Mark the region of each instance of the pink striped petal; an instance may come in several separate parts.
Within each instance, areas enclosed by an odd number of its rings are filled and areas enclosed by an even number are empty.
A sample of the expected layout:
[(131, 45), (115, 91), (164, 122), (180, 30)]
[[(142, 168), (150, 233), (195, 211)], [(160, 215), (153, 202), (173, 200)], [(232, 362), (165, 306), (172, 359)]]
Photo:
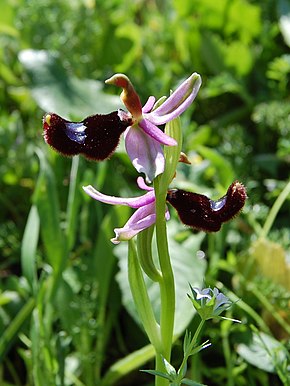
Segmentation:
[(190, 77), (183, 82), (169, 97), (164, 103), (155, 110), (149, 113), (144, 114), (144, 118), (156, 125), (164, 124), (177, 117), (180, 115), (188, 108), (195, 98), (200, 88), (201, 84), (201, 78), (199, 74), (193, 73)]
[(139, 176), (137, 179), (137, 184), (140, 189), (150, 191), (154, 190), (154, 188), (150, 186), (147, 185), (144, 180), (143, 177)]
[[(151, 203), (141, 208), (137, 209), (127, 222), (122, 228), (115, 228), (114, 231), (116, 236), (110, 240), (115, 244), (117, 244), (121, 241), (125, 241), (129, 240), (134, 237), (138, 233), (154, 224), (156, 220), (155, 207), (155, 203)], [(170, 216), (167, 206), (165, 216), (165, 217), (168, 222)]]
[(130, 158), (135, 169), (140, 173), (145, 173), (146, 181), (150, 183), (157, 175), (161, 174), (164, 170), (164, 166), (165, 162), (161, 146), (159, 142), (149, 136), (142, 130), (138, 127), (132, 126), (126, 130), (125, 135), (125, 142), (126, 150)]
[(136, 210), (127, 222), (122, 228), (115, 228), (114, 230), (116, 237), (110, 240), (115, 244), (117, 244), (121, 241), (129, 240), (141, 231), (149, 227), (154, 224), (156, 219), (155, 210), (155, 203), (151, 203), (140, 208)]
[(141, 196), (129, 198), (124, 198), (106, 195), (98, 191), (90, 185), (89, 186), (83, 187), (84, 191), (94, 199), (101, 202), (114, 205), (123, 205), (128, 206), (132, 208), (139, 208), (149, 204), (153, 202), (155, 202), (155, 198), (154, 191), (150, 191), (147, 193)]
[(155, 103), (156, 98), (154, 96), (150, 96), (145, 104), (142, 108), (142, 113), (149, 113), (152, 109)]
[(176, 140), (167, 135), (148, 119), (142, 119), (139, 123), (139, 125), (144, 131), (147, 134), (152, 138), (159, 142), (161, 144), (163, 144), (169, 146), (176, 146), (177, 144)]

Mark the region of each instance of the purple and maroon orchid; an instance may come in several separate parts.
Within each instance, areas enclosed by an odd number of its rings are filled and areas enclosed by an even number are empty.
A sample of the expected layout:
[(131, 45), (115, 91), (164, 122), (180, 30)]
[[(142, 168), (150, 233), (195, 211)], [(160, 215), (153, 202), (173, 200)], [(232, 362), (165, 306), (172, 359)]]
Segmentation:
[(155, 177), (163, 172), (165, 162), (161, 145), (176, 146), (176, 141), (167, 135), (158, 127), (176, 118), (187, 109), (195, 98), (201, 85), (201, 78), (199, 74), (194, 73), (183, 82), (169, 97), (164, 103), (155, 108), (155, 99), (152, 95), (142, 109), (140, 99), (129, 79), (124, 74), (116, 74), (105, 82), (124, 88), (120, 97), (129, 112), (120, 110), (107, 114), (98, 114), (90, 116), (79, 122), (71, 122), (54, 113), (45, 114), (43, 120), (44, 138), (46, 142), (56, 150), (65, 155), (73, 155), (82, 154), (87, 158), (99, 161), (109, 158), (117, 148), (121, 135), (125, 131), (125, 143), (127, 152), (136, 170), (145, 174), (147, 182), (151, 182)]
[[(107, 84), (112, 84), (122, 88), (121, 99), (128, 111), (124, 111), (120, 109), (109, 114), (98, 114), (90, 116), (79, 122), (71, 122), (53, 113), (45, 114), (43, 119), (44, 137), (46, 142), (55, 149), (65, 155), (83, 154), (87, 158), (99, 161), (104, 160), (112, 155), (119, 143), (120, 137), (124, 132), (126, 149), (134, 167), (140, 173), (145, 173), (147, 183), (152, 182), (156, 176), (164, 172), (165, 160), (162, 146), (177, 146), (177, 141), (162, 131), (158, 126), (165, 124), (180, 116), (191, 104), (195, 98), (201, 86), (201, 78), (199, 74), (193, 73), (165, 100), (155, 102), (155, 97), (150, 96), (143, 108), (139, 97), (128, 77), (123, 74), (116, 74), (106, 81)], [(199, 230), (214, 232), (218, 231), (223, 223), (234, 217), (243, 207), (247, 197), (245, 187), (236, 180), (230, 186), (225, 196), (215, 202), (204, 195), (171, 188), (167, 193), (166, 201), (177, 210), (180, 220), (186, 225)], [(83, 187), (84, 191), (93, 198), (104, 203), (115, 205), (124, 205), (137, 209), (124, 226), (115, 230), (115, 237), (111, 242), (116, 243), (125, 240), (129, 240), (141, 231), (156, 223), (156, 218), (154, 189), (146, 184), (143, 178), (139, 177), (137, 181), (139, 188), (148, 192), (138, 197), (128, 198), (115, 197), (103, 194), (91, 186)], [(169, 212), (166, 206), (165, 218), (169, 220)]]
[[(221, 198), (215, 201), (210, 199), (204, 195), (177, 189), (170, 189), (165, 200), (172, 205), (176, 210), (181, 221), (186, 225), (194, 229), (209, 232), (215, 232), (219, 231), (223, 223), (229, 221), (241, 211), (247, 198), (246, 190), (243, 184), (235, 180), (229, 187), (226, 194)], [(114, 229), (116, 236), (111, 241), (117, 245), (120, 241), (128, 241), (143, 230), (154, 224), (156, 220), (155, 203), (155, 195), (154, 188), (147, 185), (142, 177), (138, 177), (137, 182), (139, 188), (148, 192), (143, 195), (131, 198), (124, 198), (106, 195), (98, 191), (90, 185), (83, 188), (86, 193), (96, 200), (105, 203), (115, 205), (124, 205), (132, 208), (137, 209), (124, 226), (124, 227)], [(170, 215), (166, 206), (165, 218), (169, 221)]]

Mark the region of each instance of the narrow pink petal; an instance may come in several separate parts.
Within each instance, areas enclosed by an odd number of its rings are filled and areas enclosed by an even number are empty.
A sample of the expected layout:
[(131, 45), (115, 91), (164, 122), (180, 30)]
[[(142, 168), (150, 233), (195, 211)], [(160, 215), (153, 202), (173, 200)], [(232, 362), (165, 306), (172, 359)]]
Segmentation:
[(145, 104), (142, 108), (142, 113), (147, 113), (151, 111), (155, 103), (156, 98), (154, 96), (150, 96)]
[(150, 186), (148, 186), (145, 182), (143, 177), (139, 176), (137, 179), (137, 184), (140, 189), (150, 191), (154, 190), (154, 188)]
[(174, 109), (179, 105), (185, 100), (193, 95), (196, 96), (198, 92), (201, 85), (201, 78), (199, 74), (194, 73), (181, 84), (179, 86), (154, 112), (158, 111), (158, 115), (162, 115), (166, 114)]
[(175, 146), (178, 144), (177, 143), (174, 139), (167, 135), (161, 130), (147, 119), (144, 119), (139, 122), (139, 126), (144, 130), (144, 132), (157, 141), (162, 144), (169, 146)]
[(154, 191), (151, 191), (141, 196), (129, 198), (124, 198), (106, 195), (100, 192), (95, 189), (90, 185), (89, 186), (83, 187), (84, 191), (94, 199), (101, 202), (114, 205), (123, 205), (128, 206), (132, 208), (139, 208), (143, 206), (151, 203), (155, 201), (155, 198)]
[[(155, 203), (152, 203), (136, 210), (135, 212), (127, 222), (122, 228), (116, 228), (114, 229), (116, 236), (110, 240), (115, 244), (117, 244), (121, 241), (125, 241), (130, 239), (143, 230), (149, 227), (154, 224), (156, 220), (155, 207)], [(165, 216), (167, 222), (170, 218), (170, 216), (167, 206)]]
[(165, 218), (167, 222), (170, 218), (170, 213), (167, 206), (166, 207)]
[(151, 203), (140, 208), (136, 210), (127, 222), (122, 228), (116, 228), (114, 229), (116, 237), (110, 240), (115, 244), (117, 244), (121, 241), (129, 240), (141, 231), (145, 229), (154, 224), (156, 219), (155, 210), (155, 203)]
[(193, 73), (190, 77), (181, 84), (169, 97), (164, 103), (155, 110), (149, 113), (144, 114), (144, 118), (150, 120), (153, 124), (158, 125), (164, 124), (180, 115), (188, 108), (195, 98), (200, 88), (201, 84), (201, 78), (199, 74)]
[(161, 174), (164, 170), (164, 166), (165, 162), (162, 150), (160, 143), (155, 140), (147, 135), (143, 130), (136, 126), (132, 126), (126, 130), (125, 135), (125, 144), (127, 152), (131, 160), (133, 165), (139, 173), (145, 173), (147, 182), (150, 183), (157, 175)]

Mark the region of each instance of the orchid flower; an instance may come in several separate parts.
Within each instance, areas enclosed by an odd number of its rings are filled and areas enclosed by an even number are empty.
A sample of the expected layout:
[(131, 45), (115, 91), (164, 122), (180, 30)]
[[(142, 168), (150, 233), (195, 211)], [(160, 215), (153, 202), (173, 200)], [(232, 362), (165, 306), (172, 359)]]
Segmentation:
[[(215, 201), (210, 199), (205, 195), (174, 189), (169, 190), (166, 199), (177, 211), (181, 221), (194, 229), (212, 232), (218, 231), (221, 227), (222, 223), (228, 221), (239, 213), (244, 205), (247, 197), (245, 187), (236, 180), (230, 185), (225, 196)], [(105, 203), (115, 205), (125, 205), (137, 210), (123, 227), (114, 229), (116, 237), (111, 240), (114, 244), (131, 239), (138, 233), (154, 224), (156, 219), (155, 206), (155, 195), (154, 188), (147, 185), (142, 177), (138, 177), (137, 182), (139, 188), (148, 192), (143, 195), (137, 197), (125, 198), (110, 196), (104, 194), (98, 191), (90, 185), (83, 188), (86, 193), (96, 200)], [(169, 212), (166, 207), (165, 219), (169, 220)]]
[(156, 126), (162, 125), (178, 117), (188, 108), (195, 98), (201, 85), (201, 78), (199, 74), (193, 73), (190, 77), (183, 82), (169, 97), (163, 104), (155, 108), (155, 98), (151, 95), (142, 109), (140, 99), (128, 77), (122, 74), (116, 74), (106, 81), (106, 83), (115, 85), (123, 88), (121, 95), (121, 99), (132, 116), (132, 124), (125, 130), (125, 146), (133, 165), (139, 173), (145, 173), (147, 183), (151, 182), (155, 177), (163, 172), (165, 163), (163, 152), (161, 145), (174, 146), (177, 144), (175, 140), (167, 135)]
[[(115, 244), (117, 244), (121, 241), (129, 240), (141, 231), (149, 227), (154, 224), (156, 219), (155, 208), (155, 196), (154, 189), (146, 185), (145, 181), (142, 177), (138, 177), (137, 182), (139, 188), (148, 192), (138, 197), (124, 198), (106, 195), (98, 191), (90, 185), (85, 187), (83, 187), (84, 191), (94, 199), (101, 202), (114, 205), (124, 205), (132, 208), (137, 209), (122, 228), (114, 228), (115, 237), (110, 240)], [(165, 219), (169, 220), (169, 213), (166, 209)]]

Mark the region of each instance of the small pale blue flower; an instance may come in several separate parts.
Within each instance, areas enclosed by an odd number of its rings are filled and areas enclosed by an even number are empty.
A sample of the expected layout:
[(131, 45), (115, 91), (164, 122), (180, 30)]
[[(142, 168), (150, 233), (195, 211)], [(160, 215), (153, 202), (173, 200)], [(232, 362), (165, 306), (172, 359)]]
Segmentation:
[(215, 287), (214, 289), (208, 288), (201, 289), (194, 287), (190, 286), (192, 295), (188, 295), (193, 304), (193, 305), (203, 320), (206, 320), (218, 317), (222, 312), (230, 308), (232, 302), (223, 294)]

